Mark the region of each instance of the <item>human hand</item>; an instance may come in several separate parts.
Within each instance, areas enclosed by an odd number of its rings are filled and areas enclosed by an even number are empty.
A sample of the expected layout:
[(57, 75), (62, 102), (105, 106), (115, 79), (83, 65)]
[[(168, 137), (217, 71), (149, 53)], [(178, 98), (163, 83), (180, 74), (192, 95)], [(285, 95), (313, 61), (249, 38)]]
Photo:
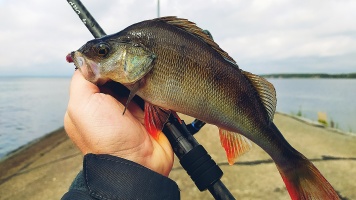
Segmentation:
[(94, 154), (107, 154), (123, 158), (135, 162), (163, 175), (168, 176), (173, 164), (173, 151), (167, 138), (162, 133), (157, 141), (148, 133), (143, 125), (144, 121), (144, 113), (137, 104), (132, 101), (123, 116), (124, 106), (121, 102), (125, 102), (125, 98), (119, 98), (117, 99), (110, 95), (102, 93), (102, 91), (109, 93), (106, 89), (102, 89), (84, 79), (78, 70), (73, 75), (70, 87), (70, 97), (66, 114), (64, 120), (65, 130), (72, 141), (76, 144), (83, 154), (93, 153)]

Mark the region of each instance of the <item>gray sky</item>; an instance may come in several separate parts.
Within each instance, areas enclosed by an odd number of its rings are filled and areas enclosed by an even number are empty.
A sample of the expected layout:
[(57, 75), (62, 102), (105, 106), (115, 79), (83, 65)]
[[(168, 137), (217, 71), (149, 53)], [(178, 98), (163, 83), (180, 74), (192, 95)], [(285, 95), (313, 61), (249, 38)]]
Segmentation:
[[(314, 72), (333, 73), (343, 73), (356, 72), (356, 1), (348, 0), (262, 0), (258, 1), (226, 0), (161, 0), (161, 16), (176, 16), (189, 19), (202, 28), (210, 31), (218, 44), (235, 59), (241, 68), (256, 74), (277, 73), (310, 73)], [(63, 76), (71, 76), (74, 66), (65, 62), (65, 57), (69, 52), (77, 49), (87, 41), (93, 38), (65, 0), (0, 0), (0, 75)], [(157, 17), (157, 0), (81, 0), (107, 34), (115, 33), (134, 23)]]

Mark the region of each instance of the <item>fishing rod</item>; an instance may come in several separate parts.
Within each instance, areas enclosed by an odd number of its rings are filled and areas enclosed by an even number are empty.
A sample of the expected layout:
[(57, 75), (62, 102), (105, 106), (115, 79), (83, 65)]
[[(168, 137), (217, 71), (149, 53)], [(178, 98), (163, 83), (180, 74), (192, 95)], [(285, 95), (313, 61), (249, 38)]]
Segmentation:
[[(175, 154), (179, 159), (182, 166), (194, 182), (200, 191), (208, 189), (214, 198), (220, 200), (228, 200), (235, 199), (230, 192), (220, 180), (223, 174), (222, 170), (220, 168), (207, 152), (202, 145), (200, 145), (192, 135), (196, 133), (205, 125), (205, 123), (197, 119), (187, 126), (185, 122), (178, 117), (171, 114), (162, 131), (168, 139), (172, 147)], [(80, 0), (66, 0), (69, 4), (78, 15), (81, 20), (96, 39), (107, 35), (81, 2)], [(142, 109), (144, 101), (140, 98), (137, 102)]]
[(94, 37), (95, 38), (99, 38), (105, 36), (106, 34), (104, 31), (96, 21), (85, 7), (81, 2), (80, 0), (67, 0), (67, 1), (72, 8), (78, 15), (81, 20)]

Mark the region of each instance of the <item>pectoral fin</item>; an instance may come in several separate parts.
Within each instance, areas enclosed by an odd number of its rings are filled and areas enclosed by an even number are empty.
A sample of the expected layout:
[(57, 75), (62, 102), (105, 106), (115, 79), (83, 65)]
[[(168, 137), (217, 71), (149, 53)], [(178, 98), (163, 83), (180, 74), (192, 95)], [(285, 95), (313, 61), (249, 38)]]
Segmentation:
[(125, 107), (123, 112), (123, 116), (124, 115), (129, 104), (133, 98), (135, 96), (137, 91), (139, 90), (140, 86), (141, 80), (133, 84), (131, 88), (130, 93), (126, 102)]
[(147, 102), (145, 102), (145, 106), (144, 113), (145, 113), (144, 117), (144, 121), (146, 129), (156, 140), (158, 140), (160, 132), (161, 132), (171, 113), (171, 112), (172, 111), (163, 109), (157, 106), (155, 106)]
[(226, 152), (227, 158), (230, 165), (233, 165), (237, 158), (246, 152), (249, 151), (252, 145), (249, 139), (238, 133), (232, 132), (225, 130), (219, 128), (219, 132), (221, 144), (225, 150)]

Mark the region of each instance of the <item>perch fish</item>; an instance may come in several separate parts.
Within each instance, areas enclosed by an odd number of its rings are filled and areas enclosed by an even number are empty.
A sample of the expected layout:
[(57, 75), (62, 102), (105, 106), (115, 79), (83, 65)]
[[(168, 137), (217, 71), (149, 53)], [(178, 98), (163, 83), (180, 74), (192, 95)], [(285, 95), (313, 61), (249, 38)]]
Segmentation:
[(219, 128), (221, 143), (226, 152), (229, 163), (233, 164), (237, 157), (249, 149), (251, 145), (250, 140), (259, 146), (271, 156), (277, 167), (292, 199), (339, 199), (334, 189), (313, 164), (287, 142), (273, 122), (273, 118), (276, 107), (276, 93), (273, 85), (263, 78), (243, 70), (239, 68), (235, 61), (224, 51), (200, 28), (188, 20), (174, 17), (164, 17), (136, 23), (117, 33), (89, 41), (78, 50), (70, 53), (67, 57), (68, 62), (73, 62), (87, 80), (99, 85), (103, 84), (108, 81), (116, 81), (127, 87), (130, 91), (128, 103), (136, 94), (145, 100), (145, 125), (151, 134), (157, 139), (157, 132), (161, 130), (170, 112), (179, 112), (215, 125)]

